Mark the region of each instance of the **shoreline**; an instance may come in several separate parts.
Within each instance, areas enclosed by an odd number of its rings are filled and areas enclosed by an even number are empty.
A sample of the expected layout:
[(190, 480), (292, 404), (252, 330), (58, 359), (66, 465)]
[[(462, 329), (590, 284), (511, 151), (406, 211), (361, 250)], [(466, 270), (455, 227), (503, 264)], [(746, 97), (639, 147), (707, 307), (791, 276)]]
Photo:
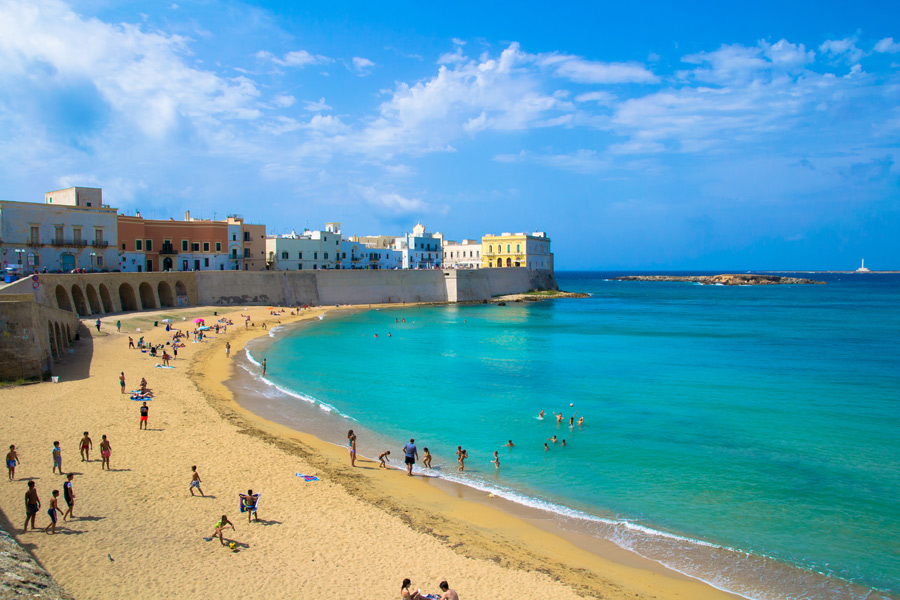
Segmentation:
[[(588, 553), (570, 542), (489, 505), (454, 497), (425, 479), (379, 470), (366, 458), (351, 470), (345, 449), (264, 420), (241, 408), (225, 385), (231, 366), (222, 349), (227, 339), (235, 355), (246, 342), (263, 334), (258, 323), (278, 324), (263, 306), (245, 310), (217, 307), (194, 307), (104, 316), (102, 332), (94, 332), (92, 319), (85, 319), (73, 352), (57, 362), (58, 382), (0, 390), (0, 437), (15, 445), (23, 462), (16, 468), (16, 480), (0, 486), (1, 523), (70, 594), (80, 600), (148, 596), (175, 598), (212, 594), (218, 597), (315, 597), (349, 589), (380, 598), (396, 597), (402, 577), (412, 577), (415, 587), (435, 592), (437, 582), (447, 579), (465, 600), (494, 597), (575, 599), (579, 597), (685, 599), (711, 600), (734, 597), (699, 581), (622, 564)], [(150, 356), (127, 348), (128, 335), (159, 343), (168, 336), (152, 322), (170, 316), (178, 327), (197, 317), (230, 316), (237, 324), (241, 312), (253, 315), (257, 328), (230, 327), (228, 332), (182, 348), (172, 370), (156, 368)], [(21, 531), (22, 497), (27, 479), (35, 481), (43, 504), (36, 525), (46, 526), (51, 489), (62, 487), (63, 477), (51, 474), (50, 448), (54, 440), (61, 440), (64, 467), (75, 474), (76, 518), (60, 524), (56, 535)], [(123, 370), (131, 387), (144, 375), (154, 390), (148, 431), (137, 430), (137, 404), (120, 393), (117, 378)], [(101, 434), (108, 435), (112, 445), (111, 471), (101, 470), (98, 456), (81, 463), (76, 445), (83, 431), (90, 431), (96, 452)], [(262, 493), (259, 520), (248, 524), (237, 510), (237, 494), (250, 487)], [(233, 551), (203, 539), (223, 512), (236, 524), (224, 537), (237, 545)], [(188, 489), (191, 465), (197, 464), (206, 498), (192, 497)], [(304, 483), (294, 472), (320, 476), (318, 482)], [(309, 318), (329, 308), (311, 310), (302, 316)], [(115, 320), (122, 320), (122, 333), (115, 332)], [(285, 316), (282, 324), (301, 320)]]
[[(402, 493), (407, 502), (415, 502), (421, 513), (421, 524), (414, 519), (405, 522), (415, 529), (434, 535), (433, 521), (446, 522), (446, 515), (429, 514), (436, 506), (464, 522), (466, 526), (484, 527), (494, 519), (482, 517), (471, 519), (465, 513), (467, 508), (453, 505), (475, 504), (488, 514), (498, 512), (519, 523), (513, 526), (525, 528), (516, 541), (527, 552), (527, 557), (518, 557), (518, 564), (505, 564), (510, 568), (541, 570), (554, 561), (546, 548), (557, 546), (545, 536), (564, 542), (569, 552), (587, 554), (604, 563), (645, 572), (652, 578), (664, 578), (699, 586), (704, 589), (692, 591), (689, 597), (702, 598), (704, 592), (723, 598), (745, 598), (740, 595), (723, 590), (697, 578), (672, 569), (656, 561), (619, 546), (612, 541), (575, 530), (564, 530), (552, 512), (488, 494), (470, 485), (436, 476), (418, 476), (412, 478), (426, 484), (444, 498), (436, 500), (432, 494), (423, 503), (419, 494)], [(403, 466), (391, 466), (374, 474), (351, 469), (347, 463), (346, 450), (341, 444), (321, 439), (314, 433), (302, 430), (255, 413), (237, 398), (235, 379), (242, 379), (261, 386), (275, 386), (270, 383), (258, 380), (235, 363), (231, 363), (229, 371), (222, 385), (231, 396), (230, 403), (253, 425), (267, 434), (300, 438), (306, 444), (337, 462), (337, 469), (345, 475), (358, 472), (371, 487), (367, 490), (354, 486), (347, 491), (384, 510), (385, 498), (371, 498), (372, 486), (387, 496), (396, 495), (399, 491), (386, 487), (384, 478), (394, 479), (394, 484), (403, 485), (405, 479)], [(354, 312), (401, 305), (381, 305), (332, 307), (321, 312)], [(569, 583), (581, 593), (592, 586), (582, 581), (583, 572), (574, 577), (557, 576), (564, 582)], [(233, 356), (245, 355), (247, 345), (271, 334), (265, 333), (242, 339), (237, 354), (232, 343)], [(286, 329), (293, 329), (320, 316), (316, 313), (282, 326)], [(376, 457), (366, 457), (361, 454), (356, 462), (377, 464)], [(468, 558), (478, 558), (483, 553), (462, 551)], [(475, 545), (484, 540), (470, 539), (465, 541), (465, 547)], [(488, 302), (517, 299), (511, 296), (494, 298)], [(565, 293), (565, 297), (583, 297), (587, 295)], [(405, 309), (417, 304), (404, 304)], [(338, 413), (334, 417), (345, 418)], [(420, 303), (425, 306), (435, 303)]]

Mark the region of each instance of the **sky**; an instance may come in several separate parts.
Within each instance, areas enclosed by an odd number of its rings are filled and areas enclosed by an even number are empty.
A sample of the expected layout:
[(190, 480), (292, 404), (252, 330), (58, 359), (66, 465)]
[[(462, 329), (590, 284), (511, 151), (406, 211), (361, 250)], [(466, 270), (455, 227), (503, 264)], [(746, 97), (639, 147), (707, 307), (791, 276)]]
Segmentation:
[(276, 234), (323, 228), (326, 221), (341, 221), (344, 235), (401, 235), (419, 222), (455, 241), (508, 232), (547, 232), (558, 270), (854, 269), (863, 257), (871, 269), (900, 269), (900, 6), (895, 2), (596, 2), (440, 3), (39, 0), (0, 0), (0, 199), (41, 202), (45, 192), (71, 186), (103, 187), (105, 202), (130, 215), (139, 209), (145, 218), (242, 216)]

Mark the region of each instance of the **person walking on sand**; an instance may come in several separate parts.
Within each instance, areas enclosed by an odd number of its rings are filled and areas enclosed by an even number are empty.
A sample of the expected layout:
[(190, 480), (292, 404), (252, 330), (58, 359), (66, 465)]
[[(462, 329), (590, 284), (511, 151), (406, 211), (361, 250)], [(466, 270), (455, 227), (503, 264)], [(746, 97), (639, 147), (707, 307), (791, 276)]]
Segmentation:
[(120, 389), (122, 394), (126, 393), (125, 392), (126, 384), (125, 379), (124, 372), (121, 372), (119, 377)]
[(378, 456), (380, 463), (380, 468), (386, 468), (386, 463), (390, 461), (389, 460), (388, 456), (390, 455), (390, 450), (383, 452)]
[(92, 449), (92, 441), (89, 436), (87, 431), (85, 431), (83, 437), (80, 441), (80, 450), (82, 462), (90, 462), (89, 454)]
[(100, 444), (100, 450), (102, 461), (101, 465), (101, 469), (105, 468), (110, 470), (109, 460), (111, 453), (111, 447), (106, 435), (102, 435), (102, 440)]
[(130, 336), (128, 337), (129, 343), (128, 348), (131, 349), (135, 349), (135, 346), (133, 338)]
[(498, 456), (498, 451), (494, 451), (494, 457), (492, 461), (491, 462), (495, 465), (495, 469), (499, 469), (500, 465), (499, 454)]
[(405, 462), (408, 476), (412, 476), (412, 470), (414, 465), (418, 458), (417, 448), (414, 443), (414, 439), (411, 437), (409, 443), (404, 446), (405, 458)]
[(189, 488), (192, 497), (195, 495), (192, 489), (196, 488), (200, 493), (202, 497), (206, 497), (199, 485), (202, 481), (197, 471), (197, 466), (192, 466), (192, 477)]
[(74, 473), (69, 473), (67, 476), (67, 480), (63, 485), (63, 496), (68, 508), (63, 517), (64, 522), (67, 521), (67, 517), (73, 517), (74, 519), (73, 509), (75, 501), (75, 494), (72, 485), (72, 481), (74, 477)]
[(210, 542), (213, 538), (218, 537), (223, 547), (226, 545), (223, 538), (223, 529), (228, 526), (230, 526), (234, 532), (235, 530), (233, 523), (228, 520), (227, 516), (223, 514), (221, 518), (215, 525), (215, 530), (213, 534), (206, 540)]
[(15, 449), (15, 445), (9, 445), (9, 451), (6, 457), (6, 463), (8, 470), (9, 477), (9, 481), (13, 480), (15, 476), (15, 469), (16, 465), (20, 462), (18, 458), (17, 453)]
[(429, 451), (427, 447), (423, 448), (424, 453), (423, 462), (423, 467), (430, 469), (431, 468), (432, 456)]
[(230, 342), (226, 342), (225, 347), (226, 358), (229, 358), (230, 356), (231, 347)]
[[(57, 512), (63, 512), (58, 507), (58, 502), (59, 490), (52, 490), (52, 497), (50, 507), (47, 511), (51, 521), (43, 530), (46, 533), (48, 529), (52, 529), (50, 534), (56, 534)], [(32, 526), (34, 528), (33, 523)]]
[(97, 319), (95, 325), (98, 332), (100, 332), (101, 326), (101, 320), (99, 319)]
[(26, 516), (23, 532), (27, 532), (28, 522), (31, 521), (32, 530), (36, 529), (34, 521), (41, 504), (38, 494), (36, 490), (34, 481), (28, 481), (28, 489), (25, 494)]
[(167, 352), (166, 350), (163, 350), (162, 358), (163, 366), (168, 366), (169, 364), (170, 357)]
[(355, 467), (355, 465), (357, 454), (357, 436), (351, 429), (348, 433), (348, 441), (349, 453), (352, 467)]
[(57, 469), (59, 470), (59, 474), (62, 475), (62, 471), (61, 464), (62, 466), (61, 454), (60, 441), (54, 441), (52, 451), (53, 468), (52, 472), (56, 473)]
[(140, 408), (140, 413), (139, 430), (142, 429), (147, 430), (149, 408), (145, 400)]
[(117, 320), (116, 324), (117, 332), (120, 332), (121, 328), (121, 321), (119, 320)]

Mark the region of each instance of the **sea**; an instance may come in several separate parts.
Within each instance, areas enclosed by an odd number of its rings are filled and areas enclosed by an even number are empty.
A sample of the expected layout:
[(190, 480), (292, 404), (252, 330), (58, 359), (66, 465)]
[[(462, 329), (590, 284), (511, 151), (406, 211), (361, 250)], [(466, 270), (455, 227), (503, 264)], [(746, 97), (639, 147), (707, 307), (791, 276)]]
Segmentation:
[[(371, 458), (390, 448), (394, 466), (402, 466), (402, 446), (410, 437), (433, 454), (433, 469), (421, 473), (465, 485), (553, 515), (560, 527), (609, 540), (644, 557), (738, 595), (755, 599), (900, 599), (900, 274), (782, 273), (824, 281), (826, 285), (715, 286), (690, 283), (613, 281), (614, 272), (557, 272), (560, 290), (588, 293), (590, 297), (544, 301), (385, 308), (325, 314), (320, 320), (272, 330), (269, 337), (253, 341), (238, 361), (246, 373), (235, 391), (240, 402), (257, 414), (343, 445), (349, 428), (357, 431), (360, 454)], [(457, 470), (457, 447), (468, 450), (464, 473)], [(263, 379), (258, 364), (265, 356), (269, 370)]]

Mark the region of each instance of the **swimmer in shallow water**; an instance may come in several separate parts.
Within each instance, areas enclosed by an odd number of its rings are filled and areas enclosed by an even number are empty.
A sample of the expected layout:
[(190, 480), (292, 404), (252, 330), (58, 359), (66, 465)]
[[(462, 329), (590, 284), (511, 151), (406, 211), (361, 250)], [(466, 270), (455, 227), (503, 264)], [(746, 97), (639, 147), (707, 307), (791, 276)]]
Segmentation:
[(544, 417), (544, 411), (543, 409), (539, 412), (538, 419), (542, 420)]
[(579, 427), (583, 426), (584, 418), (585, 417), (581, 417), (580, 419), (579, 417), (578, 423), (577, 423)]
[(514, 442), (513, 444), (512, 440), (509, 440), (507, 444), (504, 445), (504, 447), (510, 447), (510, 448), (514, 446)]

